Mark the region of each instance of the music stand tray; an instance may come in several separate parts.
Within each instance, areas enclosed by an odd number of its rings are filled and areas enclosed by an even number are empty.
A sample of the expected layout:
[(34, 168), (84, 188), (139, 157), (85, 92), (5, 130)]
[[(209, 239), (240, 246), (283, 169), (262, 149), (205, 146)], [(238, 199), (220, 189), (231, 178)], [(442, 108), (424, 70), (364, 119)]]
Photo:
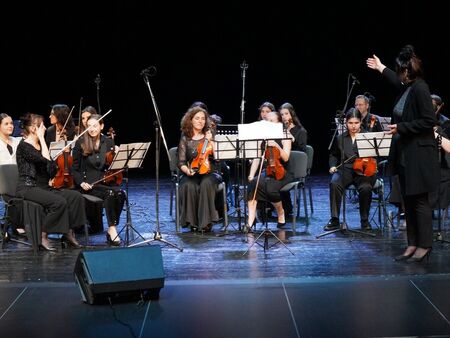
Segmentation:
[[(66, 145), (66, 144), (71, 141), (59, 140), (61, 141), (55, 141), (50, 143), (49, 150), (50, 157), (53, 158), (59, 153), (61, 152), (61, 151)], [(68, 147), (71, 149), (72, 148), (72, 144)]]
[(132, 230), (131, 235), (133, 241), (135, 240), (134, 233), (144, 240), (146, 239), (133, 227), (131, 220), (131, 215), (128, 196), (128, 169), (133, 168), (140, 168), (150, 146), (151, 142), (139, 143), (121, 144), (118, 151), (116, 152), (108, 171), (113, 170), (120, 172), (124, 171), (126, 176), (125, 195), (127, 218), (126, 223), (118, 233), (118, 235), (125, 230), (125, 245), (130, 247), (130, 229)]

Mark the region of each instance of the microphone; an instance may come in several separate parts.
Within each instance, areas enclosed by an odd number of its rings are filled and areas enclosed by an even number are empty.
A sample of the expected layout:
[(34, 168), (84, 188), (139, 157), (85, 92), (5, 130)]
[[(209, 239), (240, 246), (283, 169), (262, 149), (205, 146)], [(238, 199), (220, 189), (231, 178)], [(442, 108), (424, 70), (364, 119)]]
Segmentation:
[(140, 75), (145, 76), (143, 75), (152, 77), (156, 75), (157, 71), (156, 67), (155, 66), (151, 66), (146, 68), (140, 72)]
[(101, 81), (100, 74), (97, 74), (97, 76), (94, 81), (97, 85), (98, 86), (99, 85)]
[(358, 79), (351, 73), (349, 74), (352, 79), (356, 84), (360, 85), (360, 83)]
[(248, 67), (248, 65), (245, 60), (244, 60), (242, 64), (240, 65), (241, 69), (246, 70)]

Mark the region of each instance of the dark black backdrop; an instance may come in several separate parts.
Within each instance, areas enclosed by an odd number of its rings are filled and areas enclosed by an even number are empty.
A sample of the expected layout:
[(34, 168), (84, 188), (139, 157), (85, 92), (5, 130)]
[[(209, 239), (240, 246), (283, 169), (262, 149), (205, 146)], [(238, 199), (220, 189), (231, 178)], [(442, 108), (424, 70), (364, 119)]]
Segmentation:
[[(361, 84), (356, 86), (350, 101), (351, 105), (355, 95), (370, 91), (376, 98), (374, 113), (389, 116), (394, 95), (377, 73), (366, 68), (365, 59), (375, 52), (387, 66), (392, 65), (399, 48), (408, 43), (413, 44), (424, 61), (427, 81), (432, 91), (446, 99), (450, 54), (447, 35), (448, 18), (443, 9), (429, 1), (361, 2), (350, 4), (340, 2), (330, 5), (323, 2), (274, 2), (269, 6), (234, 1), (178, 3), (170, 1), (160, 3), (145, 1), (111, 1), (103, 3), (81, 2), (66, 3), (59, 2), (10, 5), (15, 8), (1, 13), (2, 59), (0, 111), (9, 113), (15, 118), (28, 111), (48, 116), (50, 105), (56, 103), (76, 105), (75, 114), (77, 118), (80, 96), (86, 104), (97, 106), (95, 76), (101, 74), (100, 99), (102, 112), (113, 110), (106, 120), (106, 126), (113, 126), (117, 133), (118, 143), (138, 141), (154, 141), (154, 126), (155, 115), (149, 92), (140, 74), (142, 69), (155, 65), (158, 73), (150, 81), (162, 118), (162, 124), (169, 147), (176, 145), (179, 137), (179, 121), (189, 105), (197, 99), (207, 103), (211, 112), (221, 115), (226, 123), (239, 123), (242, 83), (240, 65), (244, 59), (249, 65), (246, 84), (246, 123), (257, 119), (257, 108), (263, 101), (272, 101), (277, 107), (286, 101), (292, 103), (309, 133), (309, 142), (316, 150), (314, 173), (326, 172), (328, 155), (327, 149), (332, 133), (332, 122), (336, 113), (345, 103), (348, 73), (356, 74)], [(154, 175), (155, 150), (151, 147), (142, 174)], [(161, 152), (161, 176), (168, 172), (167, 157)]]

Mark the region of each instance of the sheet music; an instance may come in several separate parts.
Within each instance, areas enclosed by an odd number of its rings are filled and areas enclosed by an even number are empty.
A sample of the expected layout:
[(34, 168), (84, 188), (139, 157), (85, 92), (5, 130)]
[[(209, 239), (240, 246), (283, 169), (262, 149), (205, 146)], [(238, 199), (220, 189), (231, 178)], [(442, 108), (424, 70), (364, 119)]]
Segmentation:
[[(150, 146), (151, 142), (146, 143), (137, 143), (121, 144), (118, 151), (117, 151), (113, 160), (110, 166), (109, 170), (118, 170), (122, 169), (126, 164), (128, 168), (137, 168), (141, 167), (141, 165)], [(132, 155), (128, 161), (128, 156)]]
[(283, 131), (283, 123), (275, 123), (262, 120), (263, 121), (259, 121), (247, 124), (238, 124), (238, 136), (240, 140), (250, 140), (273, 139), (280, 139), (284, 138)]
[(356, 142), (358, 150), (358, 157), (375, 157), (379, 156), (382, 157), (386, 157), (389, 155), (389, 151), (392, 138), (392, 135), (386, 134), (383, 132), (372, 132), (368, 133), (361, 133), (357, 134), (356, 138)]
[[(216, 135), (214, 141), (215, 141), (214, 154), (215, 159), (220, 160), (232, 159), (236, 159), (237, 157), (249, 159), (253, 158), (260, 157), (262, 151), (260, 145), (263, 140), (248, 140), (244, 141), (240, 140), (238, 142), (238, 134), (229, 135)], [(236, 148), (240, 149), (238, 154)]]
[(386, 117), (378, 116), (379, 121), (384, 131), (388, 131), (390, 130), (388, 126), (389, 125), (391, 124), (391, 117)]
[(341, 118), (335, 118), (335, 120), (336, 128), (338, 129), (338, 133), (339, 135), (343, 132), (347, 131), (346, 120), (344, 117), (343, 122), (343, 129), (341, 122), (340, 123)]

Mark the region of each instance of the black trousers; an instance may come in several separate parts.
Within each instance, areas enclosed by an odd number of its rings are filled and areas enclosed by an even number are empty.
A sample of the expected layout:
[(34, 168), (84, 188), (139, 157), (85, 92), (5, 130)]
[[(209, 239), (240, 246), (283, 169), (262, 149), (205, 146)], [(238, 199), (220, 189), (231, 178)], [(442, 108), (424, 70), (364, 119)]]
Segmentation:
[(85, 202), (83, 197), (78, 191), (67, 189), (56, 189), (27, 186), (19, 183), (17, 191), (17, 195), (27, 200), (30, 200), (43, 206), (46, 211), (42, 226), (42, 231), (49, 233), (67, 233), (70, 228), (76, 228), (82, 226), (86, 223)]
[(100, 198), (104, 201), (103, 204), (108, 223), (108, 226), (115, 226), (119, 224), (121, 212), (122, 212), (125, 201), (126, 195), (124, 191), (118, 186), (111, 186), (99, 184), (95, 185), (93, 189), (88, 191), (83, 191), (83, 193), (95, 196)]
[(429, 198), (429, 193), (425, 193), (416, 195), (405, 195), (405, 179), (404, 175), (400, 174), (399, 177), (401, 189), (405, 207), (405, 216), (407, 227), (407, 238), (409, 246), (417, 246), (423, 248), (428, 248), (432, 247), (433, 238), (432, 219), (432, 210)]
[(333, 174), (330, 184), (330, 204), (331, 216), (334, 217), (339, 218), (342, 200), (345, 189), (352, 184), (354, 184), (358, 192), (360, 217), (361, 221), (367, 221), (369, 217), (370, 206), (372, 199), (372, 190), (376, 179), (375, 175), (371, 177), (364, 176), (356, 174), (353, 169), (344, 167), (343, 170), (340, 170)]

